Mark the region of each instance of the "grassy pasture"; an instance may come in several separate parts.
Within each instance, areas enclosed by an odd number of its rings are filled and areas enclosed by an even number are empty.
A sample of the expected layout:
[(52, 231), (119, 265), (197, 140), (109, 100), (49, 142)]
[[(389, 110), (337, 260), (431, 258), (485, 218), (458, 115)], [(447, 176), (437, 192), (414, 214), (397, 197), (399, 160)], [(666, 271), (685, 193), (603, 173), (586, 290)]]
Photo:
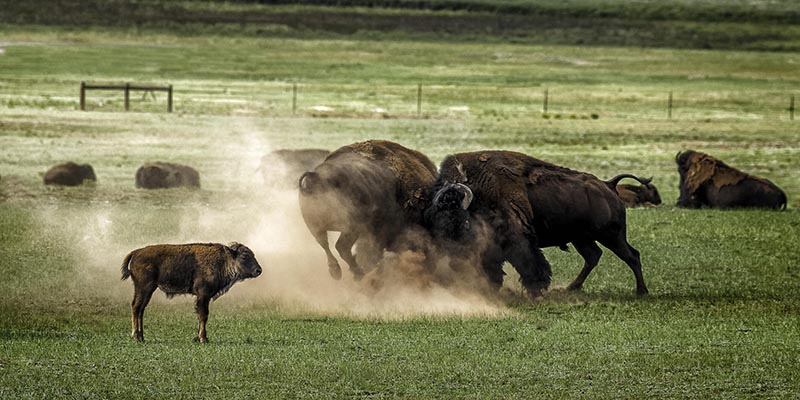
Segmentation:
[[(785, 111), (790, 93), (798, 93), (797, 53), (647, 49), (467, 43), (404, 40), (336, 39), (145, 33), (101, 28), (79, 29), (0, 26), (0, 262), (0, 398), (216, 398), (220, 397), (433, 398), (796, 398), (800, 392), (800, 345), (799, 202), (800, 135)], [(436, 287), (367, 295), (359, 285), (329, 280), (322, 255), (296, 213), (293, 194), (264, 188), (256, 171), (260, 155), (273, 148), (336, 147), (369, 137), (395, 140), (423, 151), (437, 162), (450, 152), (494, 148), (518, 150), (605, 178), (625, 171), (654, 177), (666, 204), (656, 209), (633, 210), (628, 213), (630, 242), (641, 252), (651, 296), (637, 299), (630, 271), (607, 251), (580, 294), (561, 291), (582, 267), (577, 253), (545, 249), (554, 270), (554, 289), (533, 304), (521, 297), (511, 269), (501, 298), (485, 299)], [(232, 241), (250, 244), (266, 271), (262, 278), (240, 284), (211, 306), (208, 347), (191, 342), (196, 322), (189, 297), (168, 301), (158, 293), (145, 318), (147, 343), (138, 346), (128, 339), (131, 282), (119, 282), (119, 263), (128, 251), (151, 242)], [(674, 153), (687, 147), (710, 152), (735, 166), (773, 180), (790, 195), (790, 211), (683, 211), (672, 207), (678, 195)], [(134, 169), (149, 159), (193, 164), (201, 173), (203, 190), (146, 192), (132, 188)], [(90, 92), (90, 112), (78, 112), (77, 90), (80, 81), (172, 83), (176, 89), (175, 114), (165, 113), (165, 98), (132, 97), (132, 112), (122, 112), (122, 94)], [(93, 164), (99, 179), (95, 186), (59, 189), (41, 186), (41, 175), (50, 165), (70, 159)], [(675, 95), (674, 119), (666, 120), (666, 92)], [(541, 116), (542, 89), (550, 92), (549, 119)], [(416, 84), (423, 84), (422, 117), (416, 118)], [(291, 83), (299, 84), (297, 114), (291, 109)], [(312, 110), (315, 104), (331, 107), (330, 113)]]

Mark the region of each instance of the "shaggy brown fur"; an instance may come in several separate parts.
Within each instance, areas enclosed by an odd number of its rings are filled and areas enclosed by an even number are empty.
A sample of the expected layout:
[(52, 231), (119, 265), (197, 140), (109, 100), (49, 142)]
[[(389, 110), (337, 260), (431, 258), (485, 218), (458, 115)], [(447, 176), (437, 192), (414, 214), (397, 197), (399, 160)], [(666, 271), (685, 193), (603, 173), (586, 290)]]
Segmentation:
[(159, 288), (170, 297), (180, 294), (191, 294), (196, 296), (196, 309), (199, 320), (198, 340), (205, 344), (208, 340), (206, 334), (206, 324), (209, 312), (208, 308), (210, 300), (219, 298), (238, 281), (259, 276), (262, 271), (251, 250), (244, 245), (234, 242), (227, 246), (215, 244), (152, 245), (132, 251), (125, 258), (121, 267), (122, 281), (131, 276), (134, 284), (134, 297), (132, 303), (132, 337), (138, 341), (143, 341), (143, 313), (154, 291)]
[(199, 173), (191, 167), (185, 165), (162, 162), (144, 163), (136, 172), (135, 182), (136, 188), (153, 189), (181, 187), (200, 188), (200, 180)]
[(80, 165), (73, 162), (68, 162), (54, 166), (47, 171), (44, 177), (44, 184), (51, 185), (77, 186), (83, 184), (85, 180), (96, 181), (96, 177), (92, 166), (88, 164), (82, 164)]
[[(367, 243), (377, 253), (381, 253), (384, 249), (404, 246), (397, 240), (410, 230), (423, 230), (421, 226), (422, 214), (428, 202), (427, 194), (436, 177), (436, 166), (423, 154), (393, 142), (380, 140), (371, 140), (345, 146), (335, 151), (313, 171), (303, 175), (299, 182), (300, 193), (299, 197), (302, 214), (308, 228), (325, 251), (331, 276), (340, 280), (342, 270), (328, 245), (327, 231), (342, 232), (334, 247), (346, 262), (357, 279), (365, 273), (352, 254), (352, 248), (356, 241)], [(367, 258), (376, 263), (380, 254), (374, 254)]]
[[(483, 270), (491, 282), (499, 288), (503, 280), (502, 263), (507, 260), (519, 272), (522, 285), (534, 296), (549, 286), (551, 274), (550, 266), (539, 248), (556, 246), (566, 249), (567, 243), (572, 243), (585, 260), (585, 267), (568, 288), (580, 289), (587, 276), (596, 265), (602, 253), (596, 242), (603, 244), (629, 265), (636, 279), (637, 293), (646, 295), (647, 289), (642, 276), (639, 254), (627, 241), (625, 207), (613, 189), (619, 179), (633, 175), (621, 175), (609, 181), (602, 181), (592, 175), (557, 166), (516, 152), (506, 151), (482, 151), (448, 156), (441, 165), (439, 178), (434, 188), (436, 199), (425, 213), (425, 223), (438, 239), (444, 238), (461, 244), (462, 254), (476, 249), (482, 253), (479, 257)], [(482, 244), (470, 230), (475, 225), (490, 227), (490, 237)], [(470, 192), (474, 197), (464, 213), (462, 201)], [(466, 185), (468, 189), (461, 189), (458, 184)], [(461, 254), (453, 254), (457, 259)]]
[(771, 181), (742, 172), (705, 153), (690, 150), (676, 154), (676, 161), (680, 177), (680, 194), (677, 206), (691, 208), (709, 207), (722, 208), (785, 208), (787, 203), (786, 194)]
[(269, 186), (281, 188), (296, 188), (297, 183), (302, 174), (313, 169), (323, 162), (330, 153), (328, 150), (316, 149), (279, 149), (271, 152), (263, 156), (259, 168), (265, 184)]

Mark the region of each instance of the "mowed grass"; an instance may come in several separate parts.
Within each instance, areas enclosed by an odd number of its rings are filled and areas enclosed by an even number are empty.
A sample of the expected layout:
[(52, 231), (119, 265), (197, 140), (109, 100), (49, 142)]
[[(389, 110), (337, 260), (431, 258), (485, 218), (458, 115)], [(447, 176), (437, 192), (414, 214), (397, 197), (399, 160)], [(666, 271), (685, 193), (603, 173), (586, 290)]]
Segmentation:
[[(45, 30), (5, 26), (0, 61), (0, 308), (0, 398), (217, 398), (221, 397), (322, 398), (796, 398), (800, 392), (800, 332), (799, 213), (800, 134), (786, 112), (789, 94), (797, 91), (797, 54), (468, 44), (405, 41), (307, 40), (132, 33), (110, 30)], [(636, 298), (631, 270), (607, 251), (579, 294), (562, 291), (583, 265), (575, 251), (544, 250), (554, 270), (553, 289), (533, 303), (521, 296), (511, 267), (502, 297), (487, 314), (466, 312), (460, 307), (428, 309), (424, 302), (443, 303), (425, 290), (412, 292), (423, 300), (416, 313), (380, 293), (368, 301), (390, 305), (364, 311), (342, 297), (353, 297), (352, 284), (329, 282), (322, 253), (294, 213), (291, 194), (278, 196), (262, 184), (257, 169), (260, 155), (273, 148), (336, 147), (369, 138), (391, 139), (423, 151), (437, 163), (448, 153), (489, 148), (517, 150), (604, 178), (625, 172), (654, 177), (666, 205), (628, 212), (629, 240), (641, 253), (650, 296)], [(208, 347), (192, 342), (196, 322), (190, 297), (165, 300), (159, 293), (145, 315), (145, 344), (129, 340), (131, 283), (119, 281), (119, 264), (129, 250), (152, 242), (233, 241), (252, 245), (266, 272), (262, 278), (238, 285), (211, 306)], [(771, 179), (789, 194), (789, 211), (675, 210), (678, 179), (673, 159), (677, 151), (689, 148), (709, 152), (744, 170)], [(176, 113), (165, 114), (165, 98), (132, 97), (133, 112), (123, 113), (121, 95), (90, 92), (90, 112), (77, 112), (77, 88), (80, 81), (172, 83), (176, 88)], [(132, 188), (137, 166), (153, 159), (193, 164), (200, 172), (204, 189), (146, 192)], [(95, 185), (81, 188), (45, 188), (40, 176), (50, 165), (68, 160), (92, 163), (99, 178)], [(672, 121), (666, 119), (666, 95), (671, 89), (677, 101)], [(543, 88), (549, 88), (551, 118), (541, 117)], [(422, 116), (416, 117), (416, 84), (423, 83)], [(291, 107), (293, 82), (299, 82), (297, 113)], [(312, 111), (314, 105), (332, 106), (333, 112)]]

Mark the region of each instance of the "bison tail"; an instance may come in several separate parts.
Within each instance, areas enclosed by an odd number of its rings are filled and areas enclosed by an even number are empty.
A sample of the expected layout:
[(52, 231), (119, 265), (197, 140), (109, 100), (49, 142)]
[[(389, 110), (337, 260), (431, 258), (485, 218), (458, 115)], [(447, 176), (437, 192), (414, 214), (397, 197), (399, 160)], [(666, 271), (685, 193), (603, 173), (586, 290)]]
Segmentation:
[(642, 184), (647, 184), (651, 182), (653, 178), (643, 178), (630, 174), (620, 174), (611, 179), (607, 181), (604, 181), (608, 186), (611, 190), (615, 191), (616, 187), (620, 180), (627, 178), (635, 179)]
[(305, 195), (311, 195), (319, 185), (320, 181), (320, 176), (315, 172), (305, 172), (301, 177), (298, 183), (300, 192)]
[(134, 252), (130, 252), (126, 257), (123, 262), (121, 266), (121, 280), (125, 280), (131, 276), (130, 263), (132, 258), (134, 254)]

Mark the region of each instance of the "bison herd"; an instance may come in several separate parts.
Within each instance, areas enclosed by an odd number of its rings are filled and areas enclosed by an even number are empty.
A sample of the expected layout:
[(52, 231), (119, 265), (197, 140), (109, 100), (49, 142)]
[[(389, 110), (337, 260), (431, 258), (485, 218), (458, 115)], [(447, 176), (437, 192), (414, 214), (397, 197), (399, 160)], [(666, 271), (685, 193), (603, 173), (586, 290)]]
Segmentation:
[[(423, 255), (423, 270), (431, 271), (443, 261), (459, 276), (478, 276), (488, 289), (497, 290), (504, 281), (503, 263), (508, 262), (518, 273), (521, 284), (532, 298), (549, 288), (552, 269), (541, 248), (573, 246), (585, 261), (582, 269), (567, 290), (579, 290), (602, 256), (601, 244), (628, 265), (634, 275), (637, 295), (647, 294), (639, 253), (627, 240), (626, 207), (657, 206), (662, 200), (651, 180), (624, 173), (604, 182), (592, 174), (569, 169), (514, 151), (490, 150), (447, 155), (438, 168), (425, 154), (390, 141), (370, 140), (346, 145), (332, 152), (314, 149), (276, 151), (265, 155), (259, 168), (266, 182), (281, 187), (293, 182), (298, 191), (299, 206), (305, 224), (325, 253), (329, 272), (334, 279), (341, 279), (342, 269), (328, 242), (328, 231), (341, 233), (333, 246), (356, 280), (361, 279), (370, 267), (383, 268), (384, 252), (414, 251)], [(157, 245), (135, 250), (123, 260), (122, 279), (132, 277), (135, 289), (132, 305), (132, 337), (143, 341), (142, 317), (151, 295), (158, 287), (169, 296), (177, 294), (194, 294), (200, 326), (197, 339), (205, 343), (209, 301), (225, 293), (235, 282), (260, 275), (261, 268), (250, 249), (236, 242), (228, 246), (215, 244)], [(676, 205), (687, 208), (786, 208), (787, 198), (784, 192), (768, 180), (740, 172), (710, 155), (690, 150), (677, 154), (675, 159), (680, 177), (680, 196)], [(189, 167), (167, 163), (146, 163), (136, 173), (137, 188), (199, 187), (199, 174)], [(46, 184), (73, 185), (96, 179), (91, 166), (68, 163), (54, 167), (45, 177)], [(638, 181), (640, 185), (618, 184), (626, 178)]]

